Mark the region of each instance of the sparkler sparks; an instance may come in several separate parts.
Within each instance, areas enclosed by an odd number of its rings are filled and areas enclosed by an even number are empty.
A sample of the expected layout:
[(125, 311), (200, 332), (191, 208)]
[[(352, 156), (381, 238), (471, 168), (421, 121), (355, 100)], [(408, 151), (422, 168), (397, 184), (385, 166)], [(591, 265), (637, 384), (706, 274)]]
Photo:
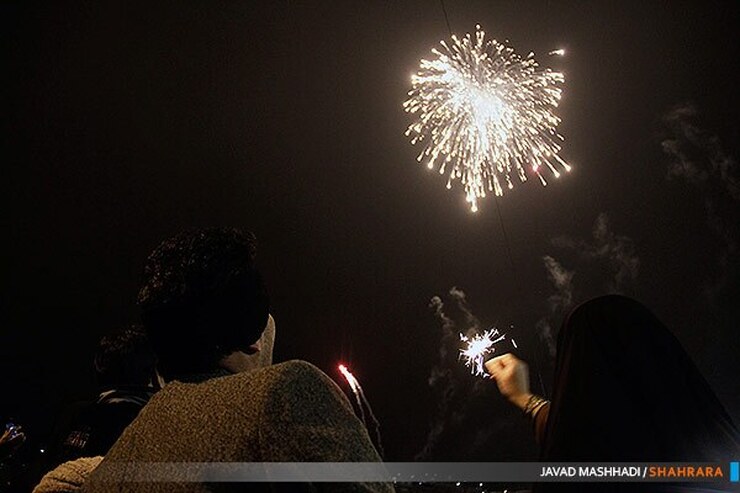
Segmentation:
[(453, 181), (460, 179), (472, 211), (478, 211), (478, 199), (484, 198), (489, 191), (503, 196), (502, 181), (509, 189), (513, 188), (511, 174), (516, 174), (521, 182), (528, 180), (525, 167), (546, 185), (541, 169), (546, 166), (556, 178), (560, 176), (557, 166), (569, 172), (571, 167), (557, 155), (561, 148), (557, 141), (564, 139), (555, 131), (561, 119), (553, 113), (561, 97), (561, 85), (564, 81), (564, 74), (547, 69), (541, 69), (531, 53), (524, 59), (511, 48), (494, 40), (485, 41), (485, 32), (477, 25), (475, 36), (468, 34), (461, 39), (453, 35), (451, 45), (441, 40), (441, 49), (432, 49), (434, 60), (421, 60), (419, 71), (411, 77), (412, 89), (402, 107), (418, 119), (405, 130), (413, 145), (422, 142), (425, 146), (416, 160), (425, 161), (429, 170), (439, 166), (439, 174), (448, 174), (447, 189), (451, 188)]
[[(495, 351), (494, 345), (506, 338), (506, 334), (501, 334), (497, 329), (493, 328), (485, 331), (483, 334), (477, 334), (471, 338), (460, 333), (460, 340), (467, 343), (467, 347), (459, 352), (463, 358), (466, 366), (470, 368), (473, 375), (477, 376), (488, 375), (484, 368), (484, 363), (488, 355)], [(515, 348), (517, 343), (512, 341)]]

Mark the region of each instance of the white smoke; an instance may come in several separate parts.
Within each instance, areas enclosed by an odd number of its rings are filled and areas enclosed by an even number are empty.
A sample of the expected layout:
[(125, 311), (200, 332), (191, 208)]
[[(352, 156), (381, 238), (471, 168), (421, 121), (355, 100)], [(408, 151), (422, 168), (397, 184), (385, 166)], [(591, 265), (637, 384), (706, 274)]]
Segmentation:
[(441, 334), (437, 364), (432, 367), (428, 381), (437, 401), (437, 409), (432, 419), (430, 431), (423, 449), (415, 456), (419, 460), (430, 460), (441, 447), (444, 441), (454, 434), (453, 430), (464, 425), (468, 418), (470, 397), (478, 392), (485, 384), (482, 379), (473, 379), (459, 362), (460, 333), (471, 334), (479, 332), (481, 325), (479, 320), (473, 313), (467, 301), (465, 293), (457, 287), (452, 287), (449, 292), (453, 310), (460, 320), (456, 322), (445, 310), (445, 305), (440, 296), (434, 296), (430, 301), (429, 306), (433, 311), (441, 326)]
[[(554, 291), (548, 298), (548, 314), (540, 319), (535, 325), (541, 339), (548, 349), (550, 356), (554, 357), (556, 348), (554, 332), (554, 328), (579, 299), (585, 299), (605, 292), (622, 293), (631, 290), (639, 274), (640, 261), (633, 240), (627, 236), (616, 234), (610, 227), (608, 215), (601, 212), (596, 219), (589, 239), (576, 238), (561, 236), (551, 240), (552, 244), (560, 249), (570, 257), (574, 257), (577, 268), (569, 269), (552, 255), (545, 255), (542, 260)], [(592, 277), (590, 287), (584, 283), (586, 277)], [(581, 278), (578, 291), (574, 282)]]
[(726, 285), (738, 263), (738, 226), (740, 209), (737, 204), (740, 199), (740, 180), (736, 161), (725, 149), (719, 137), (715, 134), (704, 129), (697, 123), (698, 112), (695, 106), (688, 102), (674, 107), (664, 115), (663, 121), (669, 134), (661, 143), (664, 153), (670, 157), (667, 175), (669, 179), (681, 179), (695, 188), (700, 195), (704, 205), (707, 226), (722, 242), (722, 249), (715, 255), (718, 269), (705, 287), (705, 293), (710, 301), (714, 302), (717, 295)]
[(663, 120), (671, 135), (660, 143), (664, 152), (672, 158), (668, 168), (668, 177), (679, 177), (702, 188), (708, 187), (721, 189), (730, 197), (735, 200), (740, 200), (740, 185), (737, 172), (737, 164), (733, 157), (726, 152), (718, 136), (703, 129), (695, 123), (698, 113), (695, 107), (688, 102), (674, 107), (665, 114)]

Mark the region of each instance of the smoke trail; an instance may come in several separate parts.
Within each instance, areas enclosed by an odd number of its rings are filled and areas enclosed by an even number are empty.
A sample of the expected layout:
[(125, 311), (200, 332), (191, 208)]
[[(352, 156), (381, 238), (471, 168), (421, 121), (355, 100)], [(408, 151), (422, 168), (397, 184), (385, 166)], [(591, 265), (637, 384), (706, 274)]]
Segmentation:
[(615, 234), (609, 229), (607, 213), (601, 213), (598, 217), (593, 232), (594, 243), (591, 252), (592, 258), (604, 258), (608, 260), (613, 272), (613, 277), (610, 281), (608, 286), (611, 291), (622, 292), (627, 286), (635, 281), (639, 273), (640, 261), (636, 254), (633, 240), (629, 237)]
[(672, 107), (662, 118), (669, 136), (660, 143), (664, 153), (670, 157), (667, 176), (669, 179), (678, 178), (695, 187), (703, 200), (707, 225), (724, 244), (716, 259), (719, 270), (705, 288), (705, 295), (714, 304), (719, 293), (724, 290), (738, 263), (738, 224), (740, 220), (737, 203), (740, 199), (740, 179), (736, 161), (724, 148), (718, 136), (699, 126), (697, 109), (690, 102)]
[(562, 317), (565, 313), (573, 304), (574, 293), (573, 292), (573, 277), (575, 273), (564, 268), (557, 260), (547, 254), (543, 260), (548, 276), (556, 291), (548, 297), (549, 310), (549, 314), (538, 321), (535, 326), (541, 341), (547, 349), (550, 358), (554, 358), (556, 350), (556, 346), (555, 337), (553, 329), (553, 319)]
[[(637, 255), (633, 240), (627, 236), (615, 234), (610, 228), (608, 214), (601, 212), (596, 220), (592, 232), (592, 239), (588, 241), (570, 238), (565, 235), (552, 240), (553, 245), (575, 253), (583, 260), (594, 262), (602, 262), (606, 264), (609, 275), (607, 282), (603, 283), (608, 291), (621, 293), (631, 288), (639, 273), (640, 261)], [(604, 275), (603, 269), (599, 274)]]
[(725, 194), (736, 201), (740, 200), (740, 183), (735, 160), (725, 150), (718, 136), (711, 133), (698, 126), (696, 122), (698, 114), (697, 110), (690, 102), (675, 106), (664, 115), (663, 120), (671, 135), (660, 143), (664, 152), (672, 158), (668, 168), (668, 178), (679, 177), (703, 189), (710, 188), (723, 190)]
[(564, 310), (572, 306), (573, 300), (573, 284), (572, 282), (575, 272), (566, 270), (557, 260), (547, 254), (543, 259), (545, 267), (548, 273), (548, 277), (556, 289), (555, 293), (548, 297), (551, 311), (560, 310)]
[(429, 306), (440, 323), (441, 331), (438, 360), (431, 370), (428, 382), (436, 398), (437, 406), (424, 447), (416, 456), (416, 460), (429, 460), (441, 447), (442, 442), (454, 435), (456, 429), (465, 426), (472, 396), (480, 392), (486, 385), (485, 380), (471, 378), (466, 368), (459, 363), (460, 333), (471, 335), (479, 331), (481, 323), (473, 313), (467, 301), (465, 293), (460, 289), (454, 287), (448, 292), (453, 303), (452, 308), (460, 314), (461, 321), (457, 323), (446, 313), (444, 304), (440, 296), (434, 296), (430, 301)]
[(468, 328), (468, 333), (473, 332), (478, 332), (481, 326), (480, 322), (472, 312), (467, 302), (466, 296), (464, 292), (456, 287), (452, 287), (449, 292), (450, 296), (455, 300), (457, 308), (461, 311), (465, 318), (465, 324)]
[[(439, 348), (439, 361), (442, 363), (446, 361), (449, 355), (449, 351), (450, 341), (457, 341), (456, 330), (456, 326), (453, 320), (448, 317), (444, 311), (444, 304), (439, 296), (434, 296), (430, 301), (429, 307), (433, 309), (435, 317), (440, 321), (442, 330), (441, 341)], [(432, 369), (428, 382), (431, 387), (433, 387), (449, 376), (449, 369), (442, 364), (438, 363)]]
[(438, 397), (436, 414), (434, 418), (424, 448), (416, 455), (416, 460), (424, 460), (429, 458), (444, 429), (444, 421), (449, 412), (450, 403), (455, 391), (455, 385), (450, 367), (447, 363), (449, 359), (450, 349), (450, 341), (456, 340), (456, 326), (453, 320), (447, 316), (444, 310), (444, 304), (439, 296), (434, 296), (430, 301), (429, 307), (433, 309), (435, 317), (440, 321), (442, 334), (439, 349), (439, 361), (432, 367), (428, 381), (429, 386), (436, 392)]
[(542, 259), (550, 282), (555, 292), (548, 297), (548, 314), (540, 319), (535, 326), (541, 339), (547, 348), (551, 359), (555, 354), (556, 345), (553, 328), (575, 304), (580, 295), (585, 299), (601, 293), (603, 290), (620, 293), (632, 290), (639, 273), (640, 261), (633, 240), (626, 236), (616, 234), (611, 230), (607, 213), (600, 213), (595, 221), (590, 239), (586, 240), (564, 236), (553, 238), (551, 243), (573, 257), (581, 272), (592, 274), (587, 281), (585, 274), (580, 276), (579, 291), (575, 287), (576, 271), (567, 269), (553, 255), (545, 255)]

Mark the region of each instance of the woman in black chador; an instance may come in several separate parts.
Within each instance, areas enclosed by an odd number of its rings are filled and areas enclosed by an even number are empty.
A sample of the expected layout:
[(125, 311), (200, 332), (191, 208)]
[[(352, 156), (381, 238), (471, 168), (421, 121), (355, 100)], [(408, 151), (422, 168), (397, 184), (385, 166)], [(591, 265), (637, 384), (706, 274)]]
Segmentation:
[[(536, 434), (541, 447), (541, 460), (549, 462), (648, 462), (726, 462), (740, 457), (740, 434), (721, 404), (678, 341), (648, 309), (634, 300), (619, 295), (610, 295), (593, 299), (575, 308), (565, 320), (558, 337), (553, 402), (530, 393), (526, 364), (509, 354), (489, 360), (485, 366), (503, 394), (533, 420)], [(550, 484), (542, 483), (534, 491), (691, 491), (668, 485), (637, 483)]]

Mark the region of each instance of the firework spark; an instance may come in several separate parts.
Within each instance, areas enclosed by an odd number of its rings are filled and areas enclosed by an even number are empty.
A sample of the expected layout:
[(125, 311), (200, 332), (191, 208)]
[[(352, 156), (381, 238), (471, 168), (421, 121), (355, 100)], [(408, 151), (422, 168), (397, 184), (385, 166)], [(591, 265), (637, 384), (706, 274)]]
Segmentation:
[(488, 355), (495, 351), (495, 344), (505, 339), (507, 335), (499, 333), (498, 329), (493, 328), (485, 331), (483, 334), (477, 334), (472, 337), (468, 337), (460, 333), (460, 340), (468, 343), (465, 349), (460, 350), (460, 354), (463, 358), (466, 366), (470, 368), (473, 375), (477, 376), (488, 375), (484, 368), (484, 363)]
[(411, 77), (412, 87), (403, 108), (418, 118), (406, 130), (412, 144), (422, 143), (425, 147), (416, 159), (432, 169), (438, 166), (440, 174), (448, 174), (447, 189), (451, 188), (453, 181), (460, 179), (472, 211), (478, 211), (478, 199), (484, 198), (489, 191), (503, 196), (502, 182), (510, 189), (514, 186), (511, 177), (515, 173), (522, 182), (527, 180), (528, 170), (546, 184), (540, 170), (546, 166), (555, 177), (560, 177), (559, 167), (570, 172), (570, 166), (558, 156), (562, 136), (555, 131), (561, 119), (553, 113), (561, 97), (562, 73), (540, 68), (532, 53), (523, 59), (512, 48), (493, 40), (486, 41), (484, 31), (477, 25), (475, 36), (468, 34), (461, 39), (453, 35), (451, 45), (441, 40), (441, 49), (433, 49), (434, 60), (421, 60), (419, 71)]
[(345, 365), (341, 364), (338, 367), (338, 369), (342, 374), (348, 382), (353, 392), (356, 392), (359, 386), (359, 383), (354, 376), (348, 369)]
[(357, 405), (359, 409), (360, 415), (360, 419), (366, 427), (367, 425), (364, 412), (364, 408), (361, 400), (360, 387), (359, 383), (352, 373), (348, 369), (344, 364), (338, 365), (338, 369), (346, 379), (355, 397)]
[(364, 392), (359, 382), (344, 364), (339, 364), (338, 369), (346, 379), (355, 397), (360, 413), (360, 418), (367, 429), (367, 423), (365, 417), (364, 407), (366, 407), (369, 415), (374, 427), (376, 436), (376, 445), (379, 453), (383, 458), (384, 454), (380, 431), (380, 424), (375, 415), (369, 402), (365, 396)]
[(565, 56), (566, 52), (565, 49), (561, 49), (563, 48), (559, 49), (553, 50), (548, 53), (548, 55), (553, 56)]

